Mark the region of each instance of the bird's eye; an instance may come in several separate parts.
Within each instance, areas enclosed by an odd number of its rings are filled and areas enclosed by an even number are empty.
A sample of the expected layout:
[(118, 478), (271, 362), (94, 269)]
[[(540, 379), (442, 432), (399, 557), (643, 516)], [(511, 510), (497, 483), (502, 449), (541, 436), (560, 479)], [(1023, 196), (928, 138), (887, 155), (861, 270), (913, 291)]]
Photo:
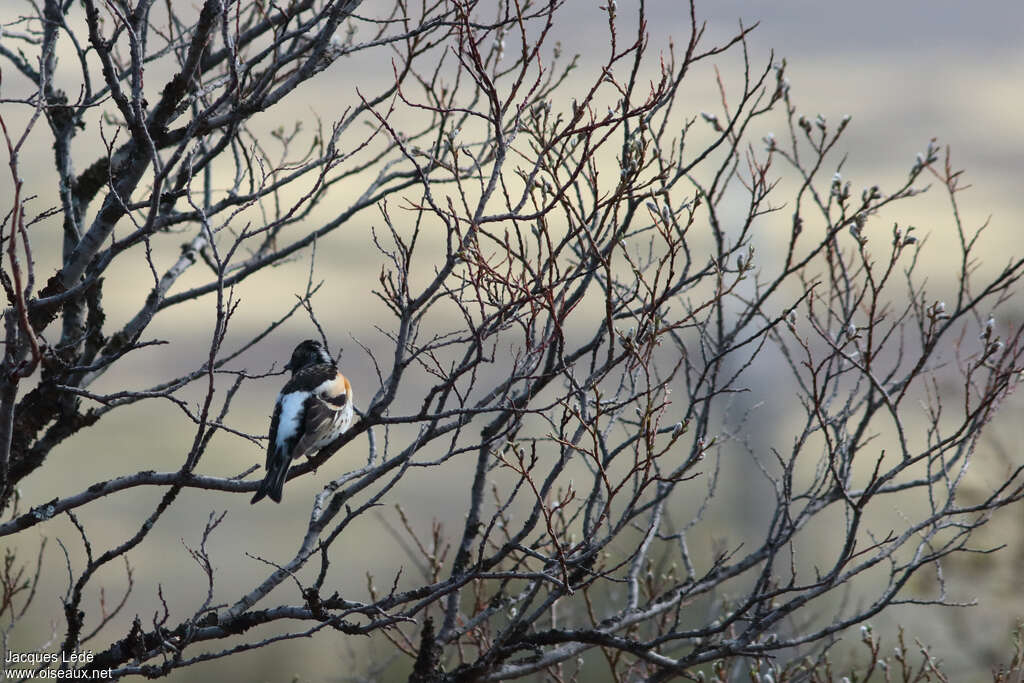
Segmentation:
[(326, 397), (326, 401), (331, 404), (338, 407), (342, 407), (348, 402), (348, 397), (346, 393), (343, 393), (333, 397)]

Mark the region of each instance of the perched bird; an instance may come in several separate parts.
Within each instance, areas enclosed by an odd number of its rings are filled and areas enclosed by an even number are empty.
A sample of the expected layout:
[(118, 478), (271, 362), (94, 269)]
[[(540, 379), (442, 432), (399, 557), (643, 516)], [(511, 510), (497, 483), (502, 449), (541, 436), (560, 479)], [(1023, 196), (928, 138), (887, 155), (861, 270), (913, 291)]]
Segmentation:
[(292, 371), (292, 375), (277, 397), (271, 423), (266, 459), (266, 475), (250, 503), (256, 502), (267, 496), (276, 502), (281, 502), (285, 479), (292, 461), (303, 456), (307, 456), (331, 442), (348, 429), (353, 419), (353, 401), (351, 384), (340, 372), (322, 344), (313, 340), (305, 340), (296, 347), (285, 369)]

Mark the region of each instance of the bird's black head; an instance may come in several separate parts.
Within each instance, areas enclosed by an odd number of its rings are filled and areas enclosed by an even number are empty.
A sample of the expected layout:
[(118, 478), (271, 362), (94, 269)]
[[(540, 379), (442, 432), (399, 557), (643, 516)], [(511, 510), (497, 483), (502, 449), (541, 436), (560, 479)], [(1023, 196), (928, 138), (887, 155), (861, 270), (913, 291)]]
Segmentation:
[(329, 363), (333, 364), (333, 360), (324, 347), (320, 342), (313, 340), (305, 340), (296, 346), (289, 361), (285, 366), (285, 370), (291, 370), (293, 374), (307, 367), (324, 363)]

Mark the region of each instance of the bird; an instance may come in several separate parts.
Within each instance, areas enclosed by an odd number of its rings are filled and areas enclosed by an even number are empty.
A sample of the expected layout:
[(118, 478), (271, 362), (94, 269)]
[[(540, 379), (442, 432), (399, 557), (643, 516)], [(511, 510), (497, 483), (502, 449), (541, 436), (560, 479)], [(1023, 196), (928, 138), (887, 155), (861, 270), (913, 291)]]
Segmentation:
[(293, 460), (310, 455), (333, 441), (348, 429), (353, 419), (353, 397), (351, 383), (339, 370), (323, 344), (314, 340), (304, 340), (296, 346), (285, 369), (291, 371), (291, 377), (278, 394), (271, 420), (265, 467), (266, 473), (250, 503), (254, 503), (266, 497), (280, 504), (287, 473)]

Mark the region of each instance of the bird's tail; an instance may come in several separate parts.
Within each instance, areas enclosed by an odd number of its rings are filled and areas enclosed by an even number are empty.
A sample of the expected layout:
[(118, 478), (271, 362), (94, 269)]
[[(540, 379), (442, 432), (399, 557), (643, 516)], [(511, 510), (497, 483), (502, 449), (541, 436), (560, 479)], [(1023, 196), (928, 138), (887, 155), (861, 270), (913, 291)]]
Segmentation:
[(283, 488), (289, 468), (291, 463), (291, 459), (286, 457), (279, 457), (271, 459), (268, 465), (268, 470), (266, 475), (255, 494), (251, 500), (252, 505), (267, 496), (277, 503), (281, 503), (283, 492)]

